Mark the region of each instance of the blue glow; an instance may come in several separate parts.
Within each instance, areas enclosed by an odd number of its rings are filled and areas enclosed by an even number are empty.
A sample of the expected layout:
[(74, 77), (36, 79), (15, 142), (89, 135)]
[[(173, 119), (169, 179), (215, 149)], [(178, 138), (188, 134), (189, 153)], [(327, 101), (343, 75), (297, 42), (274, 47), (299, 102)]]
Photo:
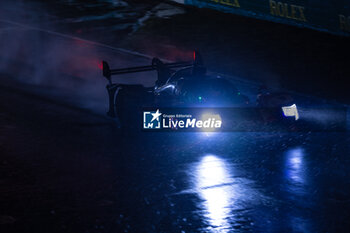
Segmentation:
[(306, 173), (305, 158), (305, 154), (303, 149), (298, 147), (299, 148), (292, 149), (286, 152), (285, 171), (286, 178), (288, 182), (288, 188), (295, 194), (299, 193), (302, 191), (303, 185), (307, 184)]
[(236, 211), (244, 208), (245, 203), (252, 203), (259, 199), (260, 200), (264, 198), (262, 194), (258, 194), (256, 190), (251, 188), (252, 181), (242, 177), (237, 177), (235, 170), (231, 163), (215, 155), (206, 155), (193, 167), (191, 167), (190, 172), (193, 176), (193, 181), (194, 189), (202, 200), (200, 204), (199, 208), (203, 210), (203, 216), (209, 225), (206, 232), (232, 232), (232, 222), (234, 222), (236, 214), (240, 213)]
[(220, 130), (220, 129), (222, 125), (222, 120), (220, 114), (216, 114), (208, 112), (202, 114), (200, 119), (203, 121), (207, 121), (208, 119), (212, 119), (214, 123), (215, 122), (220, 121), (221, 123), (219, 128), (216, 128), (213, 124), (211, 127), (207, 128), (202, 128), (206, 136), (210, 136), (211, 135), (207, 133), (211, 133), (217, 131), (215, 130)]
[(234, 182), (229, 172), (229, 171), (226, 167), (224, 161), (217, 157), (212, 155), (206, 155), (201, 161), (197, 169), (197, 185), (200, 190), (199, 194), (204, 200), (204, 204), (206, 211), (206, 215), (211, 225), (215, 227), (219, 227), (220, 232), (229, 232), (225, 229), (231, 227), (227, 219), (231, 212), (230, 205), (231, 200), (235, 195), (235, 191), (233, 187), (225, 184)]

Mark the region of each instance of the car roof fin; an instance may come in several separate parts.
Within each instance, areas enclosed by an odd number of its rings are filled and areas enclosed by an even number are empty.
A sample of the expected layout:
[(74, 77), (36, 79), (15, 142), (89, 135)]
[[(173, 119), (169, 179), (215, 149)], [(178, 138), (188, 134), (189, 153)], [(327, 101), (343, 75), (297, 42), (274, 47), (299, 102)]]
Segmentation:
[(106, 61), (102, 61), (102, 64), (103, 76), (107, 78), (110, 83), (111, 83), (111, 73), (110, 68), (107, 62)]
[(164, 85), (168, 79), (171, 75), (172, 73), (170, 68), (164, 64), (161, 60), (157, 58), (153, 58), (152, 62), (152, 66), (155, 66), (157, 70), (158, 75), (156, 83), (157, 87), (158, 86)]
[(194, 60), (193, 67), (192, 71), (193, 75), (197, 76), (201, 76), (206, 74), (206, 68), (205, 68), (201, 54), (196, 50), (194, 52)]
[(195, 65), (200, 66), (204, 66), (203, 60), (202, 56), (198, 50), (195, 50), (194, 53), (194, 65), (197, 66)]

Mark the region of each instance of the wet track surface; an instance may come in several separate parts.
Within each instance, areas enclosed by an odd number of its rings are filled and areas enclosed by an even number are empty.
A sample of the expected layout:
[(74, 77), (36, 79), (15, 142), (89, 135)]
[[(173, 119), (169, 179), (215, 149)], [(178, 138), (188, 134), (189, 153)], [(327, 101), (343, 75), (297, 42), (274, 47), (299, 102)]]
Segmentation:
[[(349, 149), (350, 139), (348, 133), (213, 133), (152, 133), (122, 134), (116, 122), (104, 116), (107, 103), (105, 88), (106, 81), (102, 79), (98, 65), (101, 59), (112, 60), (121, 67), (149, 63), (148, 53), (139, 54), (130, 48), (124, 52), (125, 38), (131, 38), (141, 25), (140, 20), (146, 17), (165, 17), (156, 10), (157, 4), (151, 1), (145, 3), (116, 1), (84, 4), (74, 1), (63, 3), (58, 2), (50, 6), (52, 11), (44, 11), (40, 2), (28, 4), (19, 1), (17, 5), (8, 5), (4, 7), (7, 18), (0, 21), (1, 49), (6, 52), (1, 54), (0, 117), (0, 232), (348, 232), (350, 228), (350, 200)], [(258, 86), (250, 81), (238, 81), (237, 77), (232, 77), (240, 90), (251, 98), (255, 96)], [(116, 81), (131, 83), (141, 83), (149, 87), (154, 81), (152, 74), (138, 75)], [(108, 36), (99, 31), (101, 26), (108, 27), (122, 38), (114, 42), (115, 36)], [(108, 11), (98, 16), (89, 13), (91, 8), (106, 9), (118, 10), (114, 16)], [(20, 14), (33, 15), (27, 21), (8, 16), (14, 9)], [(298, 97), (305, 103), (326, 104), (320, 99)], [(79, 9), (81, 14), (70, 15), (70, 11), (65, 8), (69, 4)], [(174, 53), (166, 57), (170, 59), (179, 56), (173, 48), (169, 47)], [(137, 11), (130, 13), (128, 6), (137, 7)], [(46, 20), (39, 24), (43, 11)]]
[(14, 101), (22, 101), (21, 110), (14, 109), (10, 104), (1, 103), (1, 108), (7, 111), (1, 116), (2, 134), (2, 182), (7, 184), (1, 193), (3, 213), (16, 219), (15, 223), (2, 225), (9, 232), (54, 232), (232, 232), (236, 231), (281, 232), (318, 232), (322, 231), (345, 232), (348, 227), (349, 189), (349, 176), (346, 170), (349, 165), (348, 151), (349, 139), (343, 134), (283, 134), (259, 133), (230, 133), (209, 135), (198, 133), (184, 133), (135, 135), (121, 136), (115, 124), (100, 117), (90, 115), (78, 109), (69, 109), (39, 98), (34, 101), (20, 92), (10, 94), (5, 92)]

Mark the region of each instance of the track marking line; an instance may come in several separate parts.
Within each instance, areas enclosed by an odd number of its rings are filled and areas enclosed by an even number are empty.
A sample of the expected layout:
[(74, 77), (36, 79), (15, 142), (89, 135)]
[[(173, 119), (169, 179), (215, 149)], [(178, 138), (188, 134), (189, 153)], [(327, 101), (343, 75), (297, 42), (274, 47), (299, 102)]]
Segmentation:
[(141, 57), (149, 59), (151, 59), (154, 57), (145, 54), (130, 50), (122, 48), (115, 47), (101, 43), (81, 38), (67, 34), (61, 33), (54, 31), (43, 29), (40, 28), (27, 25), (16, 22), (11, 21), (2, 19), (0, 19), (1, 22), (3, 22), (14, 25), (29, 29), (48, 33), (54, 35), (59, 36), (64, 38), (77, 40), (96, 46), (110, 49), (123, 53)]

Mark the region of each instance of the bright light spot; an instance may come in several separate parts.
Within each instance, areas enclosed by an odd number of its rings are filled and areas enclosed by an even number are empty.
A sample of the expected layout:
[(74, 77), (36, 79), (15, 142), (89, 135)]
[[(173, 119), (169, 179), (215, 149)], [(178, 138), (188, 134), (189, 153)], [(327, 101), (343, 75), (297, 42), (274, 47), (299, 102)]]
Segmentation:
[(291, 159), (290, 157), (290, 162), (293, 168), (297, 169), (300, 168), (302, 161), (300, 157), (292, 157)]
[(208, 187), (219, 184), (224, 183), (229, 178), (223, 162), (222, 160), (214, 156), (210, 155), (208, 155), (203, 158), (201, 162), (201, 166), (199, 170), (199, 174), (201, 178), (200, 182), (200, 186), (203, 187)]
[(218, 114), (209, 113), (205, 113), (201, 115), (201, 119), (199, 119), (203, 121), (208, 121), (210, 118), (210, 122), (213, 123), (209, 125), (213, 127), (210, 127), (202, 128), (206, 136), (210, 136), (209, 134), (215, 131), (216, 127), (215, 126), (217, 122), (221, 122), (220, 125), (219, 129), (221, 128), (222, 122), (221, 116)]
[(303, 149), (299, 148), (297, 148), (287, 151), (286, 156), (286, 166), (285, 168), (287, 179), (291, 181), (295, 184), (303, 184), (306, 182), (305, 179), (305, 171), (304, 158), (304, 154)]
[(202, 120), (206, 120), (210, 118), (214, 118), (214, 119), (222, 121), (221, 120), (221, 116), (219, 114), (205, 113), (203, 113), (201, 118)]
[(202, 214), (208, 225), (208, 232), (232, 232), (232, 224), (237, 220), (235, 215), (240, 215), (239, 211), (247, 207), (247, 203), (253, 207), (257, 201), (265, 199), (264, 195), (251, 188), (254, 186), (252, 181), (243, 177), (239, 177), (236, 173), (236, 169), (232, 166), (235, 165), (215, 155), (205, 155), (195, 166), (190, 168), (190, 173), (193, 178), (193, 188), (202, 201), (198, 206)]
[(202, 136), (203, 135), (206, 137), (211, 137), (217, 134), (216, 132), (202, 132)]
[(295, 117), (295, 120), (298, 120), (299, 119), (299, 115), (297, 107), (294, 103), (293, 105), (289, 106), (282, 107), (282, 110), (285, 117)]
[(233, 180), (229, 171), (225, 166), (225, 162), (221, 159), (217, 157), (212, 155), (208, 155), (203, 158), (197, 168), (196, 185), (199, 190), (199, 194), (204, 201), (204, 205), (206, 210), (206, 216), (212, 226), (220, 228), (220, 232), (228, 232), (230, 227), (230, 225), (227, 219), (231, 214), (231, 206), (235, 195), (235, 191), (232, 185)]

